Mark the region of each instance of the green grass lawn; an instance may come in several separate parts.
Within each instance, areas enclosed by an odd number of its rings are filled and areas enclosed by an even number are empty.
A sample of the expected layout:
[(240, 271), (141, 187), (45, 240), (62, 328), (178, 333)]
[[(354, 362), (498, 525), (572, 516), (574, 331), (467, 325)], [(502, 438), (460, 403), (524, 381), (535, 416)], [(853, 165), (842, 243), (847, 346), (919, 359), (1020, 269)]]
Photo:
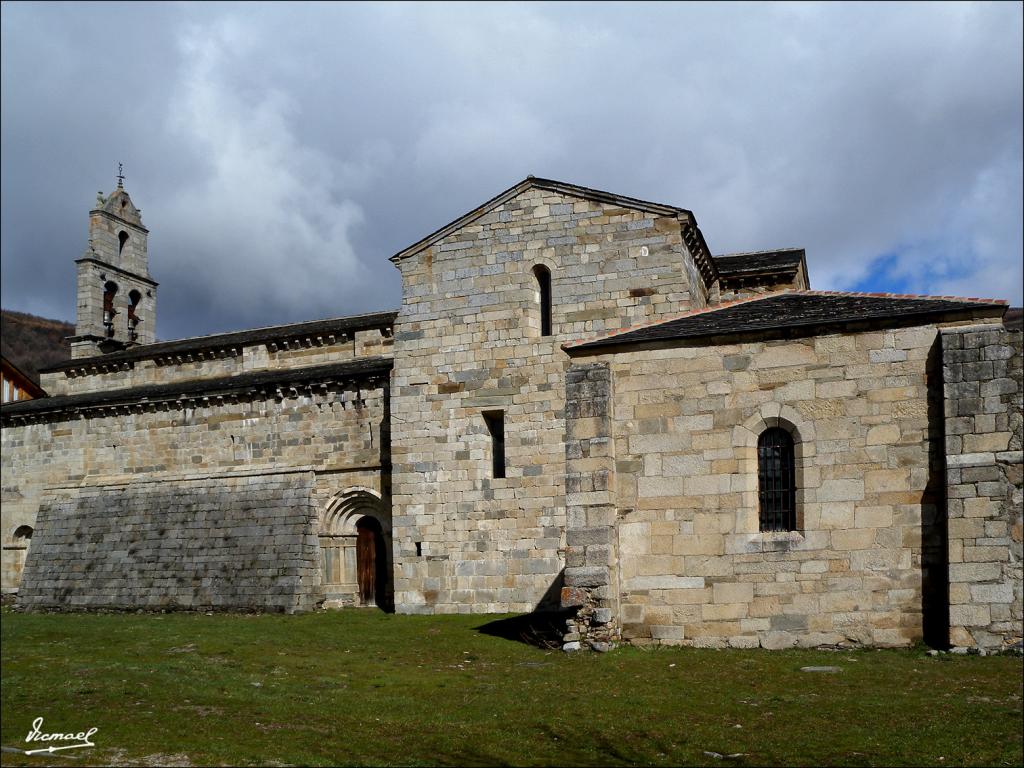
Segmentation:
[[(929, 657), (922, 651), (764, 651), (622, 648), (606, 655), (551, 652), (480, 630), (497, 616), (398, 616), (368, 611), (328, 612), (308, 615), (82, 614), (29, 615), (4, 611), (2, 622), (2, 745), (22, 749), (34, 718), (44, 716), (44, 731), (80, 731), (96, 725), (95, 748), (67, 752), (75, 759), (3, 753), (3, 764), (384, 765), (1016, 765), (1022, 765), (1022, 661), (1013, 657)], [(801, 672), (810, 664), (841, 667), (835, 674)], [(706, 752), (742, 756), (719, 759)]]

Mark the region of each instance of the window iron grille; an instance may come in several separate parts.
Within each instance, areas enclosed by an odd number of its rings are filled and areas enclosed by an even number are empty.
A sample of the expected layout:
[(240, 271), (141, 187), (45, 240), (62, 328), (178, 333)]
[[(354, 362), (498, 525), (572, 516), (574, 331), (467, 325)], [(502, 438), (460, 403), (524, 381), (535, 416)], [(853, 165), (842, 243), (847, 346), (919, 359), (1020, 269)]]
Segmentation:
[(791, 531), (796, 529), (794, 444), (791, 434), (784, 429), (775, 427), (765, 430), (758, 439), (759, 519), (760, 531)]

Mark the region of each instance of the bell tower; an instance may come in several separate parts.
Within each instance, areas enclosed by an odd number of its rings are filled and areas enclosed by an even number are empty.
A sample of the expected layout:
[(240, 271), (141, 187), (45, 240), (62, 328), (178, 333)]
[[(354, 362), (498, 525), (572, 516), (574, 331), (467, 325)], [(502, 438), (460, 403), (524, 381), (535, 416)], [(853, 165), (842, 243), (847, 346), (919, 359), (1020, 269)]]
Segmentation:
[(114, 192), (106, 197), (98, 192), (96, 207), (90, 211), (88, 248), (82, 258), (78, 259), (76, 336), (71, 337), (72, 357), (78, 358), (97, 355), (155, 341), (157, 283), (149, 276), (147, 249), (148, 230), (142, 225), (141, 210), (135, 207), (123, 185), (124, 177), (119, 163), (118, 183)]

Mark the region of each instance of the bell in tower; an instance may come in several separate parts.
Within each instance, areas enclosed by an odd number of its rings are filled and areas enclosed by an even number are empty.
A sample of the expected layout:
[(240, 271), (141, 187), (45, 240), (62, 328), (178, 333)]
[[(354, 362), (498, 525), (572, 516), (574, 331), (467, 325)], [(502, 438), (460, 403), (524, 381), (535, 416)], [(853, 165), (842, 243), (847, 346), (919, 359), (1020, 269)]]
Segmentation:
[(72, 357), (77, 358), (97, 355), (155, 341), (156, 301), (157, 283), (149, 276), (147, 249), (148, 230), (142, 224), (140, 209), (136, 208), (123, 185), (124, 177), (119, 163), (117, 189), (107, 197), (98, 192), (96, 207), (90, 212), (88, 248), (82, 258), (75, 260), (78, 266), (76, 335), (71, 337)]

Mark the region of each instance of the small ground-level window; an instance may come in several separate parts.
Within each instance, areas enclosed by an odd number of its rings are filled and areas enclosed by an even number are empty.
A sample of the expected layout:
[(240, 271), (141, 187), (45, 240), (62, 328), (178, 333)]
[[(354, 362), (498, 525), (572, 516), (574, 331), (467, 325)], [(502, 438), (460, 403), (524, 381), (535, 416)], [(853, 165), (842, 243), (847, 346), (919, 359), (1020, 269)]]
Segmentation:
[(484, 413), (483, 416), (491, 437), (492, 473), (493, 478), (504, 478), (506, 475), (505, 458), (504, 413), (499, 411)]
[(758, 444), (759, 518), (760, 531), (791, 531), (796, 529), (794, 441), (788, 430), (777, 427), (766, 429), (759, 437)]

